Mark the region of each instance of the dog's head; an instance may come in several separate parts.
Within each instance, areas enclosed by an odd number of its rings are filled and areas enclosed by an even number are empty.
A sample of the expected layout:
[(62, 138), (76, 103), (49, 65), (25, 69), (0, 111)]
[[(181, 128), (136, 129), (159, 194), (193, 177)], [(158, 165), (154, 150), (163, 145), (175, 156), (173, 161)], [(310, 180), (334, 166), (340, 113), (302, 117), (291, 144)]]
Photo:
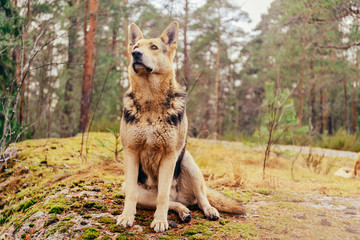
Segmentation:
[(167, 73), (173, 70), (173, 58), (174, 58), (177, 46), (178, 34), (178, 22), (172, 22), (164, 31), (159, 38), (144, 39), (141, 31), (138, 26), (134, 23), (130, 25), (129, 29), (128, 42), (128, 51), (131, 58), (130, 66), (132, 70), (129, 70), (137, 74), (163, 73)]

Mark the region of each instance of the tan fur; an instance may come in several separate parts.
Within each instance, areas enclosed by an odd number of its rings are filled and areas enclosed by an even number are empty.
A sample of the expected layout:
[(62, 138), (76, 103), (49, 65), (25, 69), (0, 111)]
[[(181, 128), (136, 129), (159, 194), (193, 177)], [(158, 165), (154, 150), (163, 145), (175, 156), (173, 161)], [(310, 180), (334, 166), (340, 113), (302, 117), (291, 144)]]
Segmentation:
[(360, 178), (360, 154), (359, 152), (355, 161), (354, 168), (351, 168), (343, 167), (337, 170), (334, 174), (336, 176), (342, 177), (345, 178), (353, 178), (355, 177)]
[(355, 162), (354, 169), (354, 176), (356, 177), (360, 177), (360, 153), (359, 153)]
[[(177, 47), (178, 29), (178, 22), (172, 22), (159, 38), (144, 39), (140, 30), (134, 23), (129, 26), (129, 40), (128, 51), (132, 57), (128, 71), (129, 73), (130, 86), (124, 98), (124, 109), (120, 133), (123, 147), (125, 180), (123, 187), (125, 194), (125, 203), (123, 212), (118, 218), (117, 224), (127, 227), (133, 225), (137, 206), (147, 208), (156, 209), (151, 227), (157, 232), (165, 231), (168, 227), (167, 214), (169, 209), (175, 210), (184, 222), (191, 220), (190, 210), (185, 206), (196, 204), (203, 210), (206, 217), (212, 220), (219, 219), (219, 212), (211, 206), (207, 198), (207, 188), (200, 170), (189, 153), (185, 151), (187, 130), (188, 126), (185, 107), (186, 103), (186, 95), (180, 85), (176, 82), (173, 61)], [(215, 196), (215, 202), (219, 200), (221, 210), (243, 214), (243, 208), (238, 202), (230, 201), (224, 196), (220, 197), (209, 190), (209, 196)]]

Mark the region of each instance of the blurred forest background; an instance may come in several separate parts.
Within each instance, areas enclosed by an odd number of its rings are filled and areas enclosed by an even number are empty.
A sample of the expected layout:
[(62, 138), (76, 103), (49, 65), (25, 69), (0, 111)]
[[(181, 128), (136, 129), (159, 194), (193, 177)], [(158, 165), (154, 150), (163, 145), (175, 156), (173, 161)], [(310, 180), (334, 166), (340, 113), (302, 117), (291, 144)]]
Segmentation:
[(360, 123), (359, 85), (360, 5), (359, 1), (335, 0), (274, 0), (256, 29), (256, 34), (251, 36), (240, 27), (242, 22), (249, 21), (248, 14), (241, 9), (241, 3), (229, 0), (184, 0), (178, 1), (110, 0), (0, 0), (0, 117), (1, 147), (2, 152), (10, 142), (31, 138), (68, 137), (87, 130), (96, 131), (118, 130), (122, 109), (122, 97), (128, 86), (127, 72), (128, 54), (126, 49), (128, 25), (133, 22), (141, 28), (145, 37), (157, 37), (171, 21), (177, 20), (181, 24), (175, 65), (177, 81), (186, 88), (188, 95), (187, 113), (189, 120), (189, 135), (193, 137), (235, 140), (262, 140), (293, 144), (316, 144), (326, 147), (360, 151), (359, 131)]

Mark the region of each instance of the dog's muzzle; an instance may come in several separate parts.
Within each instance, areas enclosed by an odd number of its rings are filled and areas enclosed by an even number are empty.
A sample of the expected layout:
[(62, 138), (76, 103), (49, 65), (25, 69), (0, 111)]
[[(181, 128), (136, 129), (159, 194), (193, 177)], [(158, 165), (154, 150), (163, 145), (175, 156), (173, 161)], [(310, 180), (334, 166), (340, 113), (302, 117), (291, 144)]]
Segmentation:
[(145, 70), (149, 73), (153, 71), (153, 69), (148, 67), (144, 64), (142, 59), (143, 53), (140, 49), (137, 49), (132, 52), (133, 62), (132, 66), (135, 73), (138, 73), (140, 71), (136, 68), (138, 67), (142, 67), (146, 69)]

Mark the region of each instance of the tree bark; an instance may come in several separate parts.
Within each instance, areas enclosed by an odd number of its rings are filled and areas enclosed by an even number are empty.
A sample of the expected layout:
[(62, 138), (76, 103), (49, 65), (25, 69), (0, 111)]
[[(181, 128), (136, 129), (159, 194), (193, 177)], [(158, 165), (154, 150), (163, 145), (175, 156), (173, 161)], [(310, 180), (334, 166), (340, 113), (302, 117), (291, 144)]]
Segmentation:
[[(76, 15), (71, 15), (68, 19), (71, 25), (68, 31), (68, 59), (66, 64), (67, 74), (67, 79), (65, 85), (64, 101), (63, 114), (63, 120), (61, 124), (61, 130), (62, 128), (61, 135), (63, 137), (68, 137), (72, 135), (73, 131), (74, 120), (73, 115), (74, 108), (73, 107), (73, 94), (74, 89), (73, 85), (74, 81), (76, 68), (75, 63), (77, 35), (77, 29), (78, 19)], [(68, 3), (69, 7), (74, 6), (74, 0), (69, 0)]]
[[(316, 132), (317, 128), (316, 121), (316, 110), (315, 87), (315, 83), (311, 83), (309, 101), (310, 109), (311, 113), (310, 117), (311, 129), (312, 132)], [(310, 72), (312, 73), (312, 77), (309, 77), (313, 80), (311, 81), (315, 81), (313, 71), (314, 66), (314, 62), (312, 60), (310, 63)]]
[(221, 18), (220, 14), (221, 2), (219, 1), (218, 15), (217, 34), (217, 47), (216, 62), (216, 66), (215, 85), (215, 96), (214, 115), (214, 130), (213, 128), (214, 133), (213, 135), (214, 139), (218, 139), (218, 112), (219, 96), (219, 92), (220, 72), (220, 66), (221, 46), (221, 31), (220, 33)]
[[(84, 63), (83, 78), (82, 91), (81, 104), (80, 117), (79, 132), (85, 132), (89, 124), (90, 114), (90, 106), (93, 87), (94, 60), (95, 44), (95, 36), (96, 30), (97, 14), (98, 4), (97, 0), (86, 0), (85, 7), (84, 35), (84, 43), (85, 47), (84, 52)], [(89, 31), (87, 31), (87, 18), (89, 15)]]
[(327, 93), (326, 88), (323, 88), (322, 91), (322, 113), (322, 126), (323, 132), (328, 129), (327, 125), (328, 121), (328, 112)]
[(189, 89), (190, 84), (189, 71), (189, 58), (187, 48), (188, 44), (187, 43), (187, 32), (188, 14), (188, 0), (185, 0), (185, 10), (184, 29), (184, 58), (183, 62), (184, 74), (184, 81), (186, 89), (187, 92)]
[(302, 58), (301, 62), (302, 62), (301, 66), (300, 81), (299, 80), (298, 95), (299, 106), (298, 115), (298, 121), (299, 121), (298, 125), (300, 128), (302, 124), (303, 112), (303, 83), (304, 79), (305, 63), (305, 57), (306, 59), (305, 50), (305, 37), (303, 37), (302, 46)]
[(323, 134), (324, 131), (323, 124), (322, 125), (324, 111), (323, 110), (323, 88), (321, 88), (320, 91), (319, 101), (320, 109), (319, 123), (318, 127), (319, 125), (319, 130), (320, 134)]
[[(344, 124), (346, 132), (350, 131), (349, 130), (349, 117), (348, 102), (347, 87), (346, 76), (346, 72), (343, 72), (343, 76), (342, 81), (343, 85), (344, 97)], [(345, 64), (345, 58), (343, 53), (342, 58), (342, 63)]]
[(359, 81), (359, 55), (357, 50), (356, 61), (356, 69), (355, 80), (353, 84), (351, 85), (353, 86), (352, 89), (352, 133), (354, 133), (354, 135), (357, 131), (357, 105), (358, 101), (357, 96), (358, 93), (357, 92)]

